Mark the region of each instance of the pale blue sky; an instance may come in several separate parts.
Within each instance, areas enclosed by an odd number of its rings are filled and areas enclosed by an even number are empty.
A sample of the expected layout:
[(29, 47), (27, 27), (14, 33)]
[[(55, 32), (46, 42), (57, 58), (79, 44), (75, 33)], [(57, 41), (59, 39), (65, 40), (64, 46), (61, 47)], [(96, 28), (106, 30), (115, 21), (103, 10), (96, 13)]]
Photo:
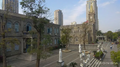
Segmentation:
[[(88, 0), (46, 0), (46, 3), (45, 4), (50, 10), (51, 15), (50, 15), (53, 20), (54, 18), (54, 11), (58, 9), (62, 10), (63, 13), (64, 25), (68, 25), (72, 22), (75, 21), (79, 24), (85, 21), (86, 21), (86, 1)], [(97, 0), (98, 10), (99, 27), (99, 29), (103, 32), (107, 32), (109, 30), (113, 31), (113, 32), (117, 30), (118, 29), (120, 29), (120, 0)], [(19, 6), (19, 12), (22, 13), (21, 6)], [(2, 4), (2, 0), (0, 0), (0, 6), (1, 4), (0, 9), (1, 9)], [(22, 0), (18, 0), (20, 1)]]

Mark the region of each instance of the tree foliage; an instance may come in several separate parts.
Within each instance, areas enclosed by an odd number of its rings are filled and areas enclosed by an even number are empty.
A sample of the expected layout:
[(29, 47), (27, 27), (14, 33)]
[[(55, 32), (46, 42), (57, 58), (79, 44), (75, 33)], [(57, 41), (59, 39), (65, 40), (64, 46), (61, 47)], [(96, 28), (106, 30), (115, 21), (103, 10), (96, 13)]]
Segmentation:
[(117, 44), (118, 51), (120, 51), (120, 41), (119, 39), (119, 44)]
[(66, 45), (67, 50), (68, 48), (68, 44), (71, 37), (70, 35), (71, 31), (71, 29), (69, 28), (63, 28), (65, 29), (61, 29), (61, 35), (62, 33), (61, 38), (61, 43), (65, 45)]
[(97, 35), (99, 36), (104, 34), (102, 33), (100, 29), (98, 32), (97, 30)]
[[(115, 66), (116, 65), (118, 67), (119, 67), (120, 63), (120, 43), (117, 45), (118, 51), (117, 52), (113, 51), (111, 51), (111, 58)], [(120, 42), (120, 40), (118, 41)]]
[(81, 41), (83, 42), (84, 48), (84, 50), (85, 48), (86, 50), (85, 45), (88, 40), (87, 39), (87, 35), (90, 31), (89, 28), (89, 24), (84, 22), (84, 24), (83, 22), (81, 28), (82, 26), (82, 28)]
[(120, 61), (120, 51), (114, 52), (116, 51), (111, 51), (111, 58), (115, 66), (116, 65), (118, 67), (119, 67)]
[(112, 40), (113, 36), (113, 32), (111, 31), (109, 31), (106, 33), (107, 39)]
[(118, 37), (118, 35), (115, 31), (115, 33), (113, 33), (113, 40), (116, 41)]
[(72, 67), (76, 67), (77, 63), (75, 62), (71, 62), (70, 65)]
[(119, 31), (117, 32), (108, 31), (108, 32), (104, 34), (108, 37), (106, 38), (112, 41), (117, 41), (118, 37), (120, 36), (120, 32)]
[(16, 43), (18, 46), (20, 43), (20, 41), (16, 38), (7, 37), (6, 34), (9, 34), (12, 30), (12, 28), (6, 28), (6, 24), (8, 21), (8, 19), (13, 15), (10, 15), (11, 12), (15, 12), (14, 11), (12, 7), (12, 3), (13, 4), (15, 3), (9, 2), (6, 4), (6, 9), (0, 17), (1, 19), (1, 25), (0, 23), (1, 27), (0, 25), (1, 29), (0, 28), (1, 32), (0, 33), (1, 37), (0, 46), (2, 50), (3, 60), (3, 67), (7, 67), (6, 56), (6, 50), (9, 49), (13, 49)]
[[(40, 65), (40, 58), (41, 58), (45, 57), (47, 53), (43, 51), (43, 49), (41, 45), (42, 43), (41, 39), (42, 41), (42, 37), (44, 33), (44, 25), (50, 22), (49, 21), (49, 20), (44, 17), (44, 16), (48, 11), (49, 9), (48, 8), (44, 6), (45, 0), (21, 0), (23, 1), (19, 4), (21, 4), (23, 9), (24, 9), (24, 12), (29, 19), (32, 19), (33, 24), (33, 28), (34, 27), (36, 31), (37, 36), (36, 40), (37, 39), (36, 51), (37, 55), (36, 63), (36, 67), (39, 67)], [(44, 43), (46, 43), (45, 41)]]

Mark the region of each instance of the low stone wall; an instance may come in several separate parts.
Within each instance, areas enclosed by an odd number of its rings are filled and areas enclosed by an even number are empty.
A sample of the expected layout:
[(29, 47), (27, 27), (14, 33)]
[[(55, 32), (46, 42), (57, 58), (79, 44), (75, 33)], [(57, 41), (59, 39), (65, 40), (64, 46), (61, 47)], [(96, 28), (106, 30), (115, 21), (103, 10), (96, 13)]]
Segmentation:
[[(88, 44), (90, 45), (85, 45), (86, 50), (91, 50), (92, 51), (97, 50), (97, 45), (93, 44)], [(82, 51), (84, 49), (84, 45), (82, 45)]]
[[(92, 51), (97, 50), (97, 44), (88, 44), (86, 45), (85, 46), (86, 50), (88, 50)], [(78, 50), (79, 49), (79, 45), (77, 44), (72, 45), (74, 44), (70, 44), (69, 48), (74, 50)], [(83, 47), (81, 47), (83, 51), (84, 48), (84, 45), (80, 45)]]

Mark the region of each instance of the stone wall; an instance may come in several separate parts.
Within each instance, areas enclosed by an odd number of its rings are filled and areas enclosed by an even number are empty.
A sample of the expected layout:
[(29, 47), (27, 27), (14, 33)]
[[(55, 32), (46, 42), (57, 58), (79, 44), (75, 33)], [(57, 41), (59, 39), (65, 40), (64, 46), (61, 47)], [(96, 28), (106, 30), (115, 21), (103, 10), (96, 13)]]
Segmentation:
[[(86, 50), (90, 50), (91, 51), (97, 50), (97, 44), (87, 44), (89, 45), (85, 45), (86, 49)], [(77, 44), (72, 45), (74, 44), (70, 44), (69, 49), (76, 50), (78, 51), (79, 47), (79, 45)], [(82, 50), (84, 50), (84, 46), (82, 44), (81, 47), (82, 45)]]
[[(14, 48), (6, 52), (7, 56), (10, 56), (23, 53), (24, 45), (26, 48), (26, 44), (23, 43), (23, 40), (29, 38), (33, 38), (31, 35), (30, 37), (27, 28), (28, 30), (28, 26), (30, 26), (29, 29), (36, 31), (32, 25), (33, 24), (31, 19), (26, 18), (26, 16), (21, 14), (17, 14), (11, 13), (8, 15), (11, 16), (7, 18), (8, 22), (12, 23), (11, 24), (11, 29), (13, 29), (9, 32), (5, 34), (7, 36), (5, 37), (16, 38), (20, 41), (19, 50), (15, 50), (15, 47), (12, 47)], [(44, 33), (47, 34), (49, 34), (52, 38), (51, 37), (52, 41), (52, 42), (50, 46), (58, 45), (58, 41), (60, 38), (60, 32), (59, 28), (60, 30), (60, 25), (49, 23), (45, 25)], [(18, 29), (19, 31), (15, 31), (15, 24), (18, 23), (19, 27), (19, 29)], [(52, 33), (48, 33), (48, 28), (52, 28), (52, 32), (51, 30)], [(2, 16), (4, 12), (5, 11), (0, 10), (0, 16)], [(0, 25), (2, 21), (3, 20), (4, 21), (6, 20), (2, 19), (0, 17)], [(0, 49), (0, 54), (2, 54), (1, 51)], [(1, 38), (1, 34), (0, 35), (0, 40)], [(18, 28), (18, 26), (16, 27)], [(1, 29), (0, 31), (1, 32)], [(55, 31), (57, 32), (54, 32)]]

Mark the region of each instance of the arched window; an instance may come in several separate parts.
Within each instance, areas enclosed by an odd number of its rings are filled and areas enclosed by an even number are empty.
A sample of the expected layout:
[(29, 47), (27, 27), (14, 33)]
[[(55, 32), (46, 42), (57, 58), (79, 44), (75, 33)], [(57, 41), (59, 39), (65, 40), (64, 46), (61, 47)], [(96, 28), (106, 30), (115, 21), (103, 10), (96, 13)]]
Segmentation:
[(15, 23), (15, 29), (14, 27), (15, 31), (15, 32), (19, 32), (19, 24), (17, 23)]
[(10, 21), (6, 23), (6, 27), (7, 29), (12, 28), (12, 25)]
[(58, 27), (57, 29), (57, 33), (59, 33)]
[(31, 24), (27, 24), (26, 31), (31, 31)]
[(56, 28), (54, 28), (54, 32), (56, 35)]
[(55, 45), (56, 43), (56, 38), (55, 40)]
[(50, 33), (52, 33), (52, 28), (50, 28)]
[(78, 41), (78, 38), (76, 36), (75, 41)]

